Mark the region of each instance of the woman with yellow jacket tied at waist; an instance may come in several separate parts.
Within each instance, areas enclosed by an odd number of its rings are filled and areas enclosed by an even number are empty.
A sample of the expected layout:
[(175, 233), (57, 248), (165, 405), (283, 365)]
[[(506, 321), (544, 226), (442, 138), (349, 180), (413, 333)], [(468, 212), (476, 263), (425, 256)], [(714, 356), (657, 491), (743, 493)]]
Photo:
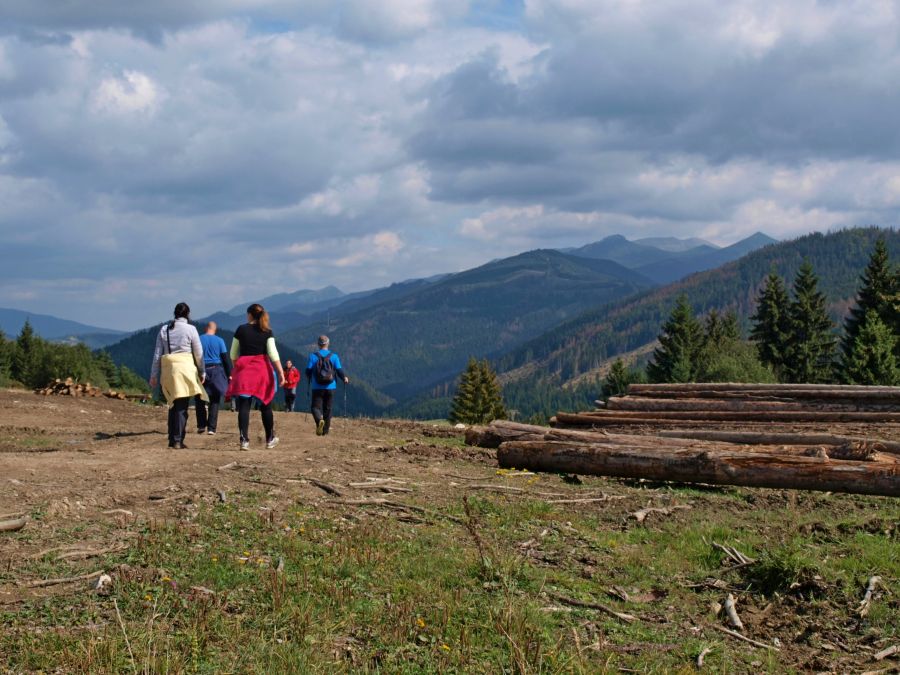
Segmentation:
[(190, 310), (189, 306), (182, 302), (175, 306), (173, 320), (162, 326), (157, 337), (150, 377), (151, 389), (160, 382), (163, 394), (170, 406), (168, 416), (168, 448), (185, 449), (184, 441), (188, 418), (188, 410), (190, 399), (197, 395), (208, 402), (208, 396), (203, 386), (205, 371), (202, 347), (197, 329), (188, 323)]

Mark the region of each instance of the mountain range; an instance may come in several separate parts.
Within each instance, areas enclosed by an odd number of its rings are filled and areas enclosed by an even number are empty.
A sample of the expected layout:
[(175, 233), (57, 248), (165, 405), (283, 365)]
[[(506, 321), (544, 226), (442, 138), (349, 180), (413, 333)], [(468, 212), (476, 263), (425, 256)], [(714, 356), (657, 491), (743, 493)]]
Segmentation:
[(46, 339), (57, 342), (75, 343), (82, 342), (94, 349), (115, 343), (123, 338), (128, 332), (98, 327), (52, 316), (13, 309), (0, 308), (0, 329), (8, 336), (15, 336), (20, 332), (26, 321), (30, 323), (35, 333)]
[[(650, 297), (661, 291), (658, 279), (734, 259), (752, 250), (771, 246), (773, 239), (761, 233), (723, 249), (698, 239), (652, 238), (630, 241), (618, 234), (576, 249), (530, 251), (461, 272), (399, 282), (382, 288), (347, 294), (333, 286), (276, 294), (259, 300), (270, 312), (283, 360), (290, 358), (302, 368), (318, 334), (328, 333), (353, 377), (347, 404), (352, 412), (370, 414), (403, 414), (428, 417), (443, 416), (456, 377), (470, 356), (491, 358), (500, 368), (522, 412), (551, 405), (548, 396), (545, 406), (524, 401), (534, 393), (522, 361), (532, 361), (535, 372), (548, 367), (543, 361), (547, 345), (556, 340), (561, 326), (574, 325), (602, 307), (619, 307), (633, 299)], [(158, 326), (128, 335), (106, 348), (115, 360), (146, 376)], [(244, 319), (247, 301), (198, 320), (216, 320), (225, 339)], [(588, 362), (578, 357), (573, 365), (563, 365), (565, 348), (553, 351), (560, 364), (553, 373), (569, 368), (580, 372)], [(651, 342), (659, 326), (644, 321), (639, 332)], [(560, 374), (556, 388), (569, 381)]]

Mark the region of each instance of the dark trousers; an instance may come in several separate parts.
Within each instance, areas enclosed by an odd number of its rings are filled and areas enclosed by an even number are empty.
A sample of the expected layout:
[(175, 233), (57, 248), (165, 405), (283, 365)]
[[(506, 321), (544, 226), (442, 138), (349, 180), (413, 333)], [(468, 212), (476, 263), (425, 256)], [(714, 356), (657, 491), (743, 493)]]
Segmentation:
[(217, 423), (220, 404), (220, 398), (215, 398), (211, 397), (208, 405), (199, 394), (195, 398), (196, 413), (198, 430), (207, 429), (214, 432), (217, 430)]
[[(249, 424), (251, 407), (254, 399), (243, 397), (237, 397), (238, 423), (240, 436), (241, 440), (249, 440)], [(274, 437), (274, 418), (271, 403), (267, 404), (263, 404), (257, 400), (259, 407), (264, 428), (267, 442)]]
[(332, 406), (334, 390), (328, 389), (312, 389), (311, 411), (317, 425), (320, 420), (325, 420), (324, 433), (328, 433), (332, 416)]
[(188, 410), (190, 401), (190, 397), (175, 399), (168, 412), (168, 441), (170, 447), (177, 443), (183, 443), (188, 421)]
[(223, 367), (219, 364), (206, 364), (206, 371), (207, 377), (204, 384), (209, 400), (208, 406), (199, 395), (195, 397), (195, 401), (198, 430), (206, 429), (215, 432), (217, 428), (218, 413), (221, 399), (228, 387), (228, 380)]
[(284, 391), (285, 404), (285, 408), (286, 412), (293, 412), (295, 400), (296, 400), (296, 390), (294, 389), (286, 388)]

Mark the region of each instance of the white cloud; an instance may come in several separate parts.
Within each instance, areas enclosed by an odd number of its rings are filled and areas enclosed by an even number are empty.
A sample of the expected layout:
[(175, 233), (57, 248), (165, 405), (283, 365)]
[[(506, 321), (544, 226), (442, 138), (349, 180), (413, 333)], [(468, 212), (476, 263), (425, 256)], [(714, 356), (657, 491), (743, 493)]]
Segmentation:
[(94, 100), (97, 110), (118, 113), (151, 112), (158, 106), (162, 95), (157, 85), (146, 75), (137, 71), (125, 71), (121, 77), (109, 77), (102, 80), (97, 89)]
[[(0, 269), (0, 304), (23, 296), (11, 287), (26, 285), (43, 311), (90, 313), (104, 284), (114, 287), (109, 316), (134, 328), (148, 311), (168, 315), (173, 296), (196, 295), (222, 306), (220, 284), (250, 297), (332, 282), (348, 290), (463, 268), (529, 248), (582, 244), (616, 232), (631, 236), (707, 236), (725, 244), (759, 229), (782, 238), (837, 225), (896, 223), (900, 210), (900, 94), (894, 85), (900, 75), (897, 4), (889, 0), (830, 2), (619, 0), (528, 0), (520, 16), (511, 2), (495, 4), (504, 15), (480, 25), (464, 0), (388, 0), (384, 2), (256, 0), (138, 3), (7, 0), (0, 48), (0, 243), (10, 262)], [(225, 260), (229, 268), (255, 270), (254, 278), (237, 285), (219, 278)], [(174, 271), (164, 284), (151, 284), (163, 258)], [(64, 296), (57, 291), (65, 279), (82, 279)]]

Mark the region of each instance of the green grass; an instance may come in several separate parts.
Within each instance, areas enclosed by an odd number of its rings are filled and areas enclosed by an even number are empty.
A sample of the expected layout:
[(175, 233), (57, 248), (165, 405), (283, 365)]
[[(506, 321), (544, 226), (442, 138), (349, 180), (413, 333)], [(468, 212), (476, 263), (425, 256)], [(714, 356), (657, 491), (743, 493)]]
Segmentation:
[[(321, 511), (288, 502), (275, 507), (259, 494), (236, 495), (226, 504), (204, 504), (192, 521), (149, 522), (137, 530), (128, 551), (85, 563), (58, 561), (53, 554), (23, 561), (14, 572), (0, 567), (0, 584), (19, 578), (67, 576), (97, 569), (118, 570), (110, 595), (90, 594), (83, 585), (57, 588), (56, 594), (0, 609), (0, 668), (15, 672), (171, 672), (596, 673), (628, 668), (643, 672), (688, 672), (703, 647), (714, 649), (705, 659), (713, 672), (791, 672), (812, 668), (808, 656), (822, 640), (900, 637), (900, 613), (891, 595), (878, 598), (865, 620), (852, 617), (868, 576), (879, 573), (896, 595), (900, 569), (896, 524), (900, 517), (897, 501), (845, 497), (808, 503), (820, 508), (793, 513), (777, 502), (749, 504), (738, 491), (719, 494), (698, 491), (671, 495), (677, 503), (694, 502), (694, 508), (638, 525), (624, 517), (630, 507), (618, 501), (583, 508), (493, 494), (426, 507), (445, 515), (400, 521), (397, 512)], [(735, 589), (747, 617), (771, 604), (772, 633), (791, 647), (778, 654), (733, 641), (707, 627), (719, 622), (709, 606), (725, 597), (721, 590), (701, 585), (708, 578), (721, 579)], [(641, 618), (630, 625), (599, 611), (569, 607), (559, 597), (602, 603)], [(744, 568), (727, 570), (712, 541), (734, 546), (758, 562)], [(55, 542), (94, 536), (115, 537), (115, 526), (84, 525), (57, 533)], [(613, 585), (627, 590), (627, 603), (607, 595)], [(548, 490), (557, 479), (542, 476), (540, 487)], [(811, 638), (798, 638), (810, 625), (819, 627)], [(816, 576), (815, 593), (804, 585)], [(28, 529), (15, 536), (28, 543)]]

